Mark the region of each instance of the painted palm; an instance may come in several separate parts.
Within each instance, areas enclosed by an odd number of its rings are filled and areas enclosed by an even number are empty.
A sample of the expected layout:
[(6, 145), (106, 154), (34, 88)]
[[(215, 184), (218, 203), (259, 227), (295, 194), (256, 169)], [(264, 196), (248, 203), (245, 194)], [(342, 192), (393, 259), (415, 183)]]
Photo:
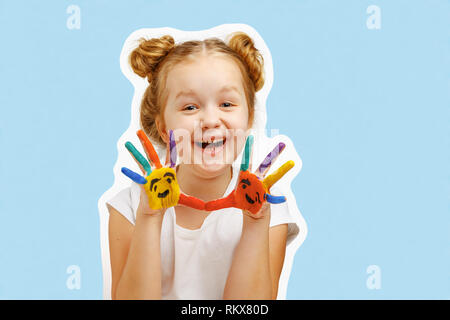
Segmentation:
[(176, 175), (175, 168), (177, 156), (176, 145), (174, 138), (173, 131), (169, 131), (169, 141), (167, 147), (167, 154), (165, 167), (162, 165), (158, 156), (151, 142), (143, 131), (139, 130), (137, 134), (144, 149), (147, 156), (147, 159), (139, 152), (131, 142), (126, 142), (125, 146), (138, 164), (145, 176), (145, 177), (125, 167), (121, 169), (124, 174), (136, 183), (143, 185), (149, 200), (149, 207), (154, 210), (172, 207), (178, 205), (182, 205), (202, 210), (205, 210), (205, 203), (201, 200), (191, 196), (186, 195), (180, 191)]
[(218, 210), (229, 207), (233, 207), (245, 210), (254, 214), (258, 213), (265, 201), (274, 204), (282, 203), (286, 201), (285, 196), (277, 196), (271, 195), (269, 191), (272, 185), (284, 176), (294, 165), (294, 161), (290, 160), (285, 163), (274, 172), (266, 177), (268, 170), (285, 147), (285, 143), (279, 143), (266, 157), (255, 172), (251, 173), (250, 157), (253, 144), (253, 136), (249, 135), (247, 138), (239, 175), (236, 187), (227, 197), (220, 199), (207, 202), (205, 208), (208, 211)]

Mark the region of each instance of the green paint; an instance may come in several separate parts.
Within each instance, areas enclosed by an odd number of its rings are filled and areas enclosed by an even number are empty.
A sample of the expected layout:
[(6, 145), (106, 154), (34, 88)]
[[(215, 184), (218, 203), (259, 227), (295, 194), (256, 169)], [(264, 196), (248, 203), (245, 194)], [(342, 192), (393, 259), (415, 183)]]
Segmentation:
[(147, 172), (147, 176), (152, 172), (151, 167), (147, 160), (145, 158), (134, 146), (131, 142), (127, 142), (126, 141), (125, 146), (131, 153), (138, 162), (142, 165), (143, 169)]
[(251, 135), (249, 135), (246, 141), (245, 149), (244, 151), (243, 160), (241, 164), (240, 170), (243, 171), (247, 171), (249, 167), (250, 154), (253, 141), (254, 137)]

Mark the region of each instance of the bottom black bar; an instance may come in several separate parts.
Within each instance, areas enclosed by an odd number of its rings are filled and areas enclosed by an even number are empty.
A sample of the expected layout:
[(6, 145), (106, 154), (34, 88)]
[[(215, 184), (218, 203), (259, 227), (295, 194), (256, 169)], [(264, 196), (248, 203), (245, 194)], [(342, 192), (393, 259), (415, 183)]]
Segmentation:
[[(387, 316), (391, 317), (396, 314), (402, 316), (411, 313), (417, 316), (422, 309), (428, 316), (438, 312), (439, 307), (447, 312), (449, 305), (449, 300), (334, 300), (287, 300), (267, 301), (263, 300), (255, 301), (181, 300), (141, 301), (114, 301), (92, 300), (0, 300), (0, 308), (5, 315), (10, 309), (16, 316), (24, 312), (30, 311), (35, 315), (48, 313), (54, 311), (55, 307), (65, 312), (59, 314), (59, 319), (68, 316), (86, 316), (94, 310), (100, 312), (104, 315), (110, 314), (116, 316), (133, 316), (139, 313), (139, 318), (152, 319), (295, 319), (305, 319), (311, 316), (315, 318), (327, 314), (334, 316), (341, 315), (348, 316), (355, 315), (359, 318), (364, 318), (372, 316)], [(287, 316), (290, 318), (280, 318), (280, 316)]]

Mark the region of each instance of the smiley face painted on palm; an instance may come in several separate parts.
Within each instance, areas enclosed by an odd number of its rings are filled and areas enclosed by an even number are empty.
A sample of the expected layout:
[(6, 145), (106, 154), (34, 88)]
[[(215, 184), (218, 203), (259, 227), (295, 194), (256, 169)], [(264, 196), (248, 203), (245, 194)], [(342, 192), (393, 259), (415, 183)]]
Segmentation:
[(153, 171), (150, 175), (146, 177), (147, 182), (144, 187), (146, 191), (149, 201), (150, 208), (154, 210), (171, 207), (177, 205), (180, 195), (180, 191), (178, 183), (177, 183), (175, 170), (173, 168), (165, 167)]
[(241, 171), (240, 173), (238, 186), (235, 191), (235, 200), (241, 209), (243, 209), (255, 214), (260, 210), (262, 206), (265, 201), (264, 196), (267, 191), (262, 182), (253, 174), (248, 171)]

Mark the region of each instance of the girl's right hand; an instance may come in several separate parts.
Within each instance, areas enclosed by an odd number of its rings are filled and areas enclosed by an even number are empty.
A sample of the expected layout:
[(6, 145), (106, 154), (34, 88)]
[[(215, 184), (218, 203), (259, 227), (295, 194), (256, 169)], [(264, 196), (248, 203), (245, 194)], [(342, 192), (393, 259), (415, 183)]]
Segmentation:
[[(157, 181), (160, 175), (159, 171), (163, 171), (163, 167), (155, 150), (149, 139), (142, 130), (138, 130), (137, 135), (145, 151), (147, 159), (137, 150), (131, 142), (127, 142), (125, 146), (139, 167), (144, 177), (141, 177), (127, 168), (122, 168), (122, 172), (139, 185), (140, 189), (140, 200), (136, 216), (138, 217), (143, 215), (150, 216), (157, 216), (162, 217), (167, 209), (162, 202), (157, 204), (154, 202), (159, 202), (158, 193), (149, 191), (151, 189), (157, 189), (157, 184), (161, 181)], [(177, 193), (178, 185), (173, 188), (169, 185), (169, 198), (172, 193)], [(166, 158), (166, 167), (169, 163), (170, 159)], [(170, 154), (170, 140), (167, 146)], [(155, 186), (153, 186), (152, 180), (156, 181)], [(160, 189), (165, 186), (159, 185)], [(152, 195), (150, 199), (148, 195)]]
[(163, 215), (167, 208), (179, 205), (183, 205), (198, 209), (204, 209), (205, 203), (197, 198), (186, 195), (182, 193), (178, 184), (175, 168), (177, 159), (176, 144), (172, 130), (169, 131), (169, 138), (167, 142), (166, 163), (163, 167), (152, 144), (146, 135), (143, 130), (138, 130), (137, 134), (144, 149), (147, 156), (147, 159), (137, 150), (131, 142), (126, 142), (125, 146), (140, 168), (144, 176), (141, 175), (123, 166), (121, 171), (132, 180), (140, 185), (141, 189), (140, 204), (138, 209), (138, 213), (152, 215)]

